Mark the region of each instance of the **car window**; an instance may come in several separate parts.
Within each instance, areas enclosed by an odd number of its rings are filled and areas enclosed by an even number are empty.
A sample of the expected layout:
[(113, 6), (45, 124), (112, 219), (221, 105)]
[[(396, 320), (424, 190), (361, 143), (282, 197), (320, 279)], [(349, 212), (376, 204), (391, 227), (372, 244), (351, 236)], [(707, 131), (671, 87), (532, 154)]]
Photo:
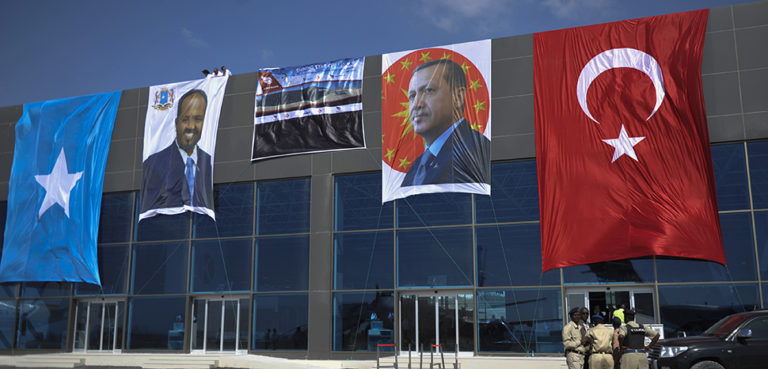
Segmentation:
[(746, 315), (735, 315), (731, 316), (728, 316), (722, 319), (705, 331), (702, 335), (708, 336), (717, 336), (722, 338), (726, 337), (740, 324), (749, 316)]
[(752, 339), (768, 339), (768, 317), (763, 317), (754, 320), (750, 322), (745, 325), (744, 329), (752, 329)]

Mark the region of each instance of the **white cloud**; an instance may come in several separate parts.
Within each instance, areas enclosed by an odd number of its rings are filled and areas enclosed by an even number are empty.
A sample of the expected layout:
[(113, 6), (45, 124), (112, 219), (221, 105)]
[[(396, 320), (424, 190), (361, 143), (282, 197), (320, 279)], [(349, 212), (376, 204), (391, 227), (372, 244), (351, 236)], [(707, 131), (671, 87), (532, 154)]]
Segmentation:
[(499, 16), (501, 13), (508, 12), (515, 0), (420, 0), (420, 15), (428, 20), (437, 27), (445, 31), (452, 32), (459, 32), (466, 31), (471, 24), (471, 29), (485, 28), (486, 23)]
[(270, 49), (262, 49), (260, 50), (260, 54), (262, 61), (262, 62), (270, 60), (274, 55), (274, 51)]
[(181, 32), (186, 42), (190, 46), (199, 48), (202, 47), (206, 47), (210, 44), (206, 41), (201, 38), (194, 35), (192, 31), (185, 27), (182, 27)]
[(604, 11), (613, 5), (614, 0), (544, 0), (540, 2), (555, 16), (564, 19), (579, 19), (588, 13), (599, 11)]

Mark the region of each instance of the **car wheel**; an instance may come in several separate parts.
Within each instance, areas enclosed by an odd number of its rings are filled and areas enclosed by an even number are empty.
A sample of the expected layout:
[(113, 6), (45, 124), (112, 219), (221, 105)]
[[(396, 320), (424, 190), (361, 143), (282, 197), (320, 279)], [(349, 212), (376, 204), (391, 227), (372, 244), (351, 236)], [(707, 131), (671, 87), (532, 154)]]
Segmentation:
[(724, 369), (724, 367), (720, 364), (714, 361), (701, 361), (692, 366), (690, 369)]

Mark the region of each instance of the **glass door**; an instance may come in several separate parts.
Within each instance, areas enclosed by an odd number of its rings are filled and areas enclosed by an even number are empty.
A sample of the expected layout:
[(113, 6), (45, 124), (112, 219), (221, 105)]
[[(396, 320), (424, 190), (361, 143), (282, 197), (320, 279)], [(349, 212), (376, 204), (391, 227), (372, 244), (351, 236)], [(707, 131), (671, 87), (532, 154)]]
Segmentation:
[(76, 321), (74, 343), (74, 351), (107, 352), (119, 352), (122, 347), (123, 316), (125, 309), (124, 301), (78, 301), (76, 308)]
[(248, 350), (247, 329), (247, 313), (249, 306), (249, 298), (221, 298), (215, 299), (201, 298), (194, 301), (193, 312), (193, 321), (192, 350), (200, 352), (232, 352)]
[(409, 350), (429, 352), (432, 345), (440, 345), (443, 352), (448, 353), (459, 351), (474, 351), (474, 336), (473, 332), (474, 320), (474, 303), (473, 294), (457, 292), (434, 293), (434, 290), (429, 292), (404, 295), (400, 295), (400, 329), (399, 344), (401, 352), (405, 352)]
[(569, 288), (566, 292), (565, 320), (569, 321), (568, 312), (575, 307), (586, 307), (590, 312), (590, 316), (596, 314), (600, 314), (606, 317), (609, 321), (614, 310), (622, 307), (626, 310), (635, 309), (636, 313), (635, 319), (638, 323), (645, 324), (654, 324), (656, 320), (653, 289), (649, 287), (591, 287), (587, 288)]

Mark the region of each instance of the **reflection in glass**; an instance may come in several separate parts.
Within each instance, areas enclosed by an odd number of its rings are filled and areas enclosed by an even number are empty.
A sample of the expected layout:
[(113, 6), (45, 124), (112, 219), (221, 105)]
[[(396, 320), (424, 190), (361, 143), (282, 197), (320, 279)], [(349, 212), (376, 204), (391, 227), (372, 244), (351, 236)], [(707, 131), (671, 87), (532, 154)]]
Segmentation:
[(537, 183), (536, 164), (535, 160), (520, 161), (492, 164), (492, 187), (491, 196), (475, 196), (476, 207), (476, 222), (481, 224), (488, 223), (494, 223), (539, 220), (538, 190)]
[(20, 284), (18, 283), (3, 283), (1, 284), (0, 285), (0, 297), (15, 297), (17, 296), (19, 292), (19, 288)]
[(762, 281), (768, 279), (768, 212), (762, 211), (756, 211), (754, 214), (755, 225), (757, 244), (757, 254), (759, 258), (759, 269)]
[(125, 193), (115, 193), (103, 194), (102, 198), (98, 236), (98, 243), (126, 242), (130, 241), (134, 198), (134, 193), (129, 192)]
[(164, 296), (162, 297), (137, 297), (130, 299), (129, 308), (127, 340), (127, 349), (156, 350), (183, 350), (185, 322), (185, 296)]
[(14, 330), (14, 326), (16, 319), (16, 300), (0, 300), (0, 349), (11, 349), (13, 344)]
[(394, 272), (393, 259), (393, 242), (394, 236), (392, 230), (382, 232), (335, 234), (335, 267), (334, 272), (336, 289), (387, 289), (393, 287)]
[(214, 185), (214, 199), (216, 220), (215, 221), (206, 215), (198, 214), (193, 214), (193, 238), (213, 238), (237, 236), (245, 236), (252, 235), (253, 231), (253, 183), (236, 183), (238, 184)]
[(556, 269), (550, 270), (542, 274), (541, 269), (541, 254), (540, 227), (539, 223), (528, 224), (504, 225), (477, 227), (476, 232), (477, 247), (478, 281), (478, 286), (541, 285), (556, 285), (560, 283), (560, 272)]
[(16, 338), (16, 348), (25, 349), (65, 349), (69, 309), (69, 299), (64, 298), (62, 299), (26, 300), (20, 300), (19, 305), (20, 311), (18, 325), (18, 334)]
[(397, 204), (397, 227), (418, 227), (444, 225), (457, 225), (470, 224), (472, 221), (472, 195), (463, 193), (437, 193), (433, 194), (425, 194), (413, 196), (395, 201)]
[(335, 223), (334, 227), (335, 231), (350, 230), (373, 229), (393, 228), (393, 202), (381, 203), (381, 172), (375, 173), (337, 176), (335, 180)]
[(564, 283), (623, 283), (632, 282), (637, 283), (654, 281), (653, 266), (653, 259), (649, 257), (647, 258), (641, 258), (625, 260), (620, 260), (567, 267), (563, 268)]
[(397, 235), (398, 239), (398, 282), (401, 287), (473, 286), (473, 263), (472, 230), (470, 226), (461, 228), (434, 229), (399, 231)]
[(365, 292), (361, 293), (334, 293), (333, 351), (376, 351), (376, 345), (382, 343), (390, 344), (394, 342), (394, 298), (392, 292)]
[(62, 296), (67, 296), (70, 294), (70, 290), (72, 283), (68, 282), (25, 282), (21, 284), (21, 297), (39, 297)]
[(253, 328), (252, 332), (253, 342), (252, 350), (307, 350), (307, 342), (308, 296), (304, 294), (283, 294), (265, 295), (259, 294), (253, 296)]
[(257, 208), (256, 235), (262, 235), (309, 232), (310, 191), (310, 178), (303, 179), (259, 182), (257, 189), (258, 193)]
[(187, 253), (188, 249), (186, 241), (157, 244), (140, 244), (134, 245), (133, 254), (133, 270), (132, 293), (137, 294), (170, 293), (178, 293), (185, 292), (186, 286)]
[(480, 290), (477, 297), (478, 340), (479, 351), (496, 351), (528, 353), (535, 352), (551, 353), (562, 352), (561, 332), (562, 328), (562, 307), (559, 288), (532, 289)]
[(720, 221), (727, 265), (723, 266), (715, 262), (674, 258), (657, 257), (657, 270), (659, 282), (685, 282), (708, 281), (746, 281), (757, 280), (756, 267), (752, 234), (752, 220), (749, 213), (730, 213), (720, 214)]
[(193, 292), (204, 292), (245, 291), (250, 290), (252, 238), (234, 239), (193, 241), (192, 248), (192, 281), (191, 288)]
[(744, 147), (743, 143), (735, 144), (715, 145), (711, 146), (715, 179), (717, 199), (717, 204), (720, 211), (728, 210), (749, 209), (749, 196), (747, 182), (747, 174)]
[(256, 242), (256, 263), (254, 290), (259, 291), (269, 291), (306, 290), (308, 286), (309, 256), (309, 236), (292, 236), (288, 237), (277, 237), (259, 238)]
[(749, 168), (753, 206), (756, 209), (768, 209), (768, 166), (764, 165), (768, 162), (768, 141), (762, 141), (758, 142), (751, 142), (747, 143), (747, 147), (749, 158), (750, 168)]
[(760, 305), (758, 294), (757, 284), (731, 284), (727, 285), (675, 286), (658, 286), (661, 321), (664, 327), (666, 337), (676, 337), (683, 332), (690, 336), (699, 334), (723, 317), (733, 313), (758, 309)]
[[(134, 220), (136, 223), (134, 241), (154, 241), (171, 240), (188, 239), (190, 235), (190, 212), (174, 215), (158, 215), (138, 221), (138, 211)], [(136, 204), (140, 203), (140, 198)]]
[(98, 266), (101, 286), (85, 283), (77, 283), (75, 286), (75, 295), (95, 295), (124, 294), (126, 290), (126, 278), (128, 274), (128, 244), (120, 244), (118, 245), (100, 245), (97, 250)]

